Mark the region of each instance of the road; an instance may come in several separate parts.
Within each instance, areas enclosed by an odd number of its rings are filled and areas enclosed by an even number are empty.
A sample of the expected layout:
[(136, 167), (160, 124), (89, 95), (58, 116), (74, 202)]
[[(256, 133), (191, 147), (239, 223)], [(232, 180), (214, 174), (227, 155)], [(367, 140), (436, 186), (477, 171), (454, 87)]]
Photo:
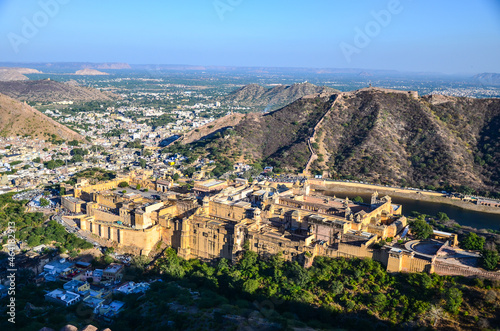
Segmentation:
[(100, 248), (102, 247), (90, 233), (86, 231), (84, 231), (78, 228), (75, 222), (69, 219), (65, 218), (58, 214), (52, 216), (52, 218), (58, 222), (60, 224), (64, 226), (67, 231), (67, 232), (75, 234), (76, 236), (89, 242), (93, 244), (96, 248)]

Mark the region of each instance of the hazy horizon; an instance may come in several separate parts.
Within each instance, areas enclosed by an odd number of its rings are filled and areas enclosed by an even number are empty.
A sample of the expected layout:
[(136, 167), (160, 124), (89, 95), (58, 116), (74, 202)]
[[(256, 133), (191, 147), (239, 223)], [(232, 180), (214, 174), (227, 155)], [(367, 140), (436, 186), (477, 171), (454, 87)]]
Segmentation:
[(165, 1), (152, 1), (145, 3), (112, 0), (104, 2), (91, 1), (54, 0), (24, 1), (2, 0), (0, 4), (0, 18), (3, 23), (0, 29), (1, 62), (31, 63), (36, 62), (123, 62), (131, 64), (244, 67), (334, 69), (395, 70), (404, 73), (420, 72), (450, 74), (475, 74), (485, 72), (500, 72), (500, 4), (493, 0), (485, 0), (472, 3), (445, 1), (440, 2), (403, 0), (344, 2), (320, 1), (310, 4), (297, 1), (276, 1), (270, 4), (262, 1), (228, 0), (193, 1), (189, 3)]

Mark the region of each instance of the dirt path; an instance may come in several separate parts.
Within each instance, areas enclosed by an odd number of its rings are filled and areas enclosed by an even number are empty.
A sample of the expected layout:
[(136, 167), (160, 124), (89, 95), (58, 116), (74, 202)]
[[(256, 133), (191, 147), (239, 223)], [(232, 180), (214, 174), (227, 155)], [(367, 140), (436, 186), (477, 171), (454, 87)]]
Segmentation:
[(312, 136), (308, 139), (308, 146), (311, 153), (311, 155), (309, 159), (303, 172), (304, 175), (309, 176), (310, 174), (310, 169), (311, 165), (318, 157), (317, 153), (315, 151), (312, 146), (312, 142), (313, 144), (315, 142), (318, 129), (321, 127), (323, 122), (326, 117), (334, 108), (334, 107), (339, 99), (344, 95), (344, 92), (340, 92), (335, 99), (329, 109), (318, 122), (314, 128)]

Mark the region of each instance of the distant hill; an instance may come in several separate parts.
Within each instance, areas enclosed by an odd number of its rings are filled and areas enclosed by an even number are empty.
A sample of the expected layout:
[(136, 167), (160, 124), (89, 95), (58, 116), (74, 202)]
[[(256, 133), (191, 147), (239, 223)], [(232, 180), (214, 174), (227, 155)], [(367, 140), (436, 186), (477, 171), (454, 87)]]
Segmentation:
[(75, 75), (93, 75), (91, 76), (98, 75), (109, 75), (108, 73), (99, 71), (94, 69), (90, 69), (86, 68), (87, 69), (84, 69), (76, 71)]
[(288, 86), (284, 85), (279, 85), (272, 88), (265, 88), (256, 84), (247, 85), (231, 93), (223, 99), (224, 104), (256, 108), (256, 110), (260, 110), (271, 111), (282, 107), (298, 99), (307, 95), (319, 93), (333, 93), (337, 90), (323, 86), (318, 86), (308, 83), (299, 83)]
[[(229, 134), (222, 132), (207, 139), (193, 142), (185, 148), (193, 148), (192, 153), (207, 154), (211, 157), (224, 154), (233, 162), (243, 161), (249, 163), (257, 161), (291, 172), (302, 172), (312, 155), (308, 146), (308, 140), (314, 136), (312, 147), (317, 157), (310, 165), (311, 173), (328, 173), (335, 178), (353, 178), (388, 184), (423, 186), (465, 185), (479, 190), (500, 191), (500, 99), (482, 99), (451, 97), (436, 95), (420, 97), (415, 93), (374, 88), (368, 88), (352, 92), (309, 95), (300, 99), (281, 109), (267, 114), (252, 113), (247, 115), (233, 127)], [(252, 93), (258, 94), (261, 90), (255, 87)]]
[(30, 79), (23, 74), (40, 73), (42, 73), (39, 71), (34, 69), (26, 68), (0, 68), (0, 81), (17, 81), (28, 80)]
[(498, 73), (483, 73), (474, 76), (473, 79), (481, 84), (486, 85), (492, 85), (496, 86), (500, 85), (500, 74)]
[(0, 136), (14, 136), (18, 135), (22, 136), (27, 135), (44, 139), (51, 135), (54, 135), (65, 140), (71, 140), (75, 139), (80, 140), (84, 137), (73, 131), (24, 103), (20, 102), (0, 93)]
[(26, 67), (33, 68), (47, 72), (58, 72), (62, 71), (69, 72), (74, 72), (77, 70), (88, 68), (88, 69), (107, 70), (131, 69), (130, 65), (126, 63), (102, 63), (80, 62), (38, 62), (26, 63), (4, 62), (0, 62), (0, 66), (5, 67)]
[(48, 102), (69, 101), (81, 101), (110, 100), (118, 98), (116, 95), (106, 92), (101, 92), (98, 90), (92, 88), (82, 87), (50, 80), (38, 80), (34, 81), (22, 81), (0, 82), (0, 92), (13, 98), (23, 101)]

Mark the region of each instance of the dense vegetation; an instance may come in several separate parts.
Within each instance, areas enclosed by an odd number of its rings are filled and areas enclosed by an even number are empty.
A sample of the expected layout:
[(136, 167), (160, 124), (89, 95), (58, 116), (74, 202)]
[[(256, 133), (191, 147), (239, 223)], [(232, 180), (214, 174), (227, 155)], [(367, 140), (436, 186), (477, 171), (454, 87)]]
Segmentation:
[(499, 322), (499, 310), (496, 300), (497, 290), (491, 288), (500, 285), (481, 281), (474, 282), (458, 278), (423, 274), (388, 274), (380, 264), (372, 260), (316, 258), (312, 267), (306, 270), (295, 262), (285, 262), (279, 254), (266, 259), (259, 258), (255, 252), (247, 251), (238, 263), (231, 265), (224, 259), (213, 265), (203, 263), (198, 260), (186, 261), (177, 257), (174, 250), (168, 248), (163, 258), (156, 261), (152, 272), (163, 274), (165, 282), (155, 282), (145, 299), (137, 300), (137, 296), (126, 298), (128, 308), (111, 327), (122, 330), (154, 330), (168, 326), (179, 330), (196, 329), (203, 325), (203, 329), (230, 329), (238, 326), (243, 327), (282, 329), (297, 327), (361, 329), (374, 330), (399, 329), (403, 324), (409, 327), (426, 326), (455, 327), (458, 322), (462, 328), (474, 328), (480, 323), (492, 326)]
[(80, 171), (74, 174), (71, 178), (67, 183), (73, 185), (76, 183), (78, 178), (85, 178), (90, 179), (90, 180), (95, 182), (102, 181), (108, 181), (114, 179), (116, 176), (116, 172), (100, 168), (94, 167), (95, 168), (91, 168)]
[[(63, 226), (54, 221), (46, 222), (46, 218), (41, 212), (31, 213), (24, 213), (24, 206), (27, 201), (17, 201), (12, 199), (13, 193), (0, 195), (0, 232), (6, 231), (9, 222), (14, 222), (16, 239), (26, 242), (29, 247), (36, 246), (42, 244), (53, 244), (60, 249), (61, 252), (74, 252), (79, 249), (85, 249), (92, 248), (92, 245), (84, 240), (79, 238), (73, 234), (68, 233)], [(3, 236), (2, 244), (7, 244), (7, 236)]]

